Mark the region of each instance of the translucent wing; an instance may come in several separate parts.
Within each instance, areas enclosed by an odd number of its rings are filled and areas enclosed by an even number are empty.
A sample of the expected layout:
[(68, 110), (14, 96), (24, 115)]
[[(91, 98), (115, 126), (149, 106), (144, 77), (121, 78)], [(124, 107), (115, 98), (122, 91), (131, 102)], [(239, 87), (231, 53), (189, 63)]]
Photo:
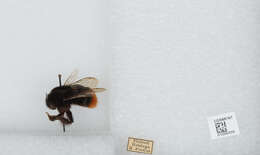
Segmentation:
[(72, 88), (70, 92), (71, 93), (69, 93), (65, 96), (64, 97), (64, 101), (66, 101), (78, 98), (91, 97), (96, 93), (90, 88), (85, 87), (78, 85), (71, 85), (71, 89)]
[(98, 80), (96, 78), (92, 77), (86, 77), (84, 78), (79, 80), (71, 84), (72, 85), (81, 85), (85, 87), (88, 87), (93, 88), (97, 86), (98, 82)]
[(72, 83), (76, 81), (78, 73), (78, 70), (74, 70), (67, 79), (64, 84), (65, 85), (71, 85)]
[(106, 90), (105, 88), (93, 88), (91, 89), (95, 92), (102, 92)]
[(82, 98), (88, 97), (92, 97), (94, 93), (92, 92), (85, 92), (87, 93), (83, 93), (67, 98), (65, 98), (64, 101), (68, 101), (73, 99)]

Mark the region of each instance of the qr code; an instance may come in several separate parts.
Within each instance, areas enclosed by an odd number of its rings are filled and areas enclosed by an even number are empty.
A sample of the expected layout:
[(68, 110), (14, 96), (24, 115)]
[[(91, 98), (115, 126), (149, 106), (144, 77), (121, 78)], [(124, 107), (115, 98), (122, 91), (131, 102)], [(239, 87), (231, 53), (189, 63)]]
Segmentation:
[(227, 125), (225, 121), (221, 121), (219, 122), (215, 122), (215, 127), (218, 134), (228, 133), (227, 132)]
[(232, 113), (226, 113), (215, 116), (209, 117), (208, 119), (209, 127), (212, 139), (213, 139), (230, 136), (239, 135), (239, 130), (236, 118), (234, 112), (230, 112)]

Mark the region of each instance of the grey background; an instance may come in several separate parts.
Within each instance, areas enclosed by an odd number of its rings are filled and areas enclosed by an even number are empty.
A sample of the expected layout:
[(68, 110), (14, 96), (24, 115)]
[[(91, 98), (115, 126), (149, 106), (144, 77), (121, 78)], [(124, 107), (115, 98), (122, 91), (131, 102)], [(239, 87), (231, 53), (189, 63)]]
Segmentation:
[[(37, 132), (40, 134), (54, 134), (62, 132), (62, 126), (58, 121), (53, 123), (49, 121), (45, 112), (47, 111), (52, 114), (57, 114), (57, 111), (52, 111), (45, 106), (45, 96), (50, 90), (58, 85), (58, 73), (63, 74), (63, 83), (74, 68), (79, 70), (79, 78), (87, 76), (95, 76), (100, 80), (99, 87), (109, 88), (109, 74), (108, 70), (110, 61), (106, 51), (106, 45), (105, 41), (107, 36), (106, 29), (107, 20), (104, 1), (100, 0), (78, 1), (73, 2), (69, 1), (49, 1), (35, 1), (27, 0), (23, 1), (7, 0), (0, 1), (0, 48), (1, 54), (0, 61), (1, 79), (0, 100), (1, 105), (0, 112), (0, 118), (1, 124), (0, 131), (5, 132)], [(99, 102), (98, 108), (92, 109), (73, 107), (72, 110), (75, 122), (72, 126), (67, 127), (68, 134), (84, 134), (106, 132), (109, 130), (109, 115), (108, 110), (109, 104), (108, 93), (98, 94)]]
[[(260, 81), (259, 66), (259, 2), (255, 0), (153, 0), (111, 0), (106, 2), (102, 0), (76, 1), (26, 1), (5, 0), (0, 2), (0, 49), (1, 53), (0, 62), (2, 86), (0, 103), (1, 137), (0, 143), (4, 154), (15, 154), (14, 147), (21, 153), (34, 154), (38, 151), (42, 154), (57, 154), (61, 149), (63, 154), (100, 154), (133, 155), (138, 153), (126, 152), (127, 137), (147, 138), (154, 141), (154, 155), (181, 154), (186, 155), (229, 154), (239, 155), (250, 154), (257, 154), (259, 150), (259, 86)], [(100, 106), (94, 110), (73, 109), (77, 121), (65, 135), (60, 133), (61, 128), (59, 123), (55, 124), (48, 122), (44, 113), (47, 109), (44, 104), (45, 93), (57, 84), (57, 72), (63, 73), (65, 78), (75, 67), (81, 71), (81, 77), (91, 74), (100, 78), (100, 86), (108, 88), (108, 92), (100, 95)], [(227, 112), (235, 112), (240, 130), (240, 135), (216, 140), (210, 140), (207, 117)], [(109, 135), (99, 135), (99, 133), (109, 132), (111, 127), (112, 139)], [(14, 134), (8, 136), (9, 131)], [(81, 134), (80, 138), (75, 134)], [(46, 151), (49, 147), (52, 151)]]
[[(256, 0), (153, 0), (147, 1), (143, 0), (112, 0), (113, 41), (114, 63), (112, 71), (113, 90), (112, 119), (112, 129), (116, 137), (115, 142), (117, 155), (138, 154), (126, 152), (127, 136), (154, 140), (154, 155), (161, 155), (178, 154), (187, 155), (230, 154), (234, 155), (255, 154), (260, 152), (259, 120), (260, 106), (259, 108), (260, 77), (259, 26), (260, 22), (259, 17), (260, 2)], [(227, 112), (235, 112), (240, 130), (239, 136), (216, 140), (211, 140), (208, 128), (207, 117)]]

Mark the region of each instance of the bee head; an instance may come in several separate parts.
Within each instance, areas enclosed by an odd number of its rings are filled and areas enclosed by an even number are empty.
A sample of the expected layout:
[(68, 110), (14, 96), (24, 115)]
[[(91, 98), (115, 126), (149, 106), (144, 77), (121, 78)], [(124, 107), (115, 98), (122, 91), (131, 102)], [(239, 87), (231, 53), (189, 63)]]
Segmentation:
[(58, 103), (54, 100), (56, 100), (54, 95), (52, 94), (46, 94), (46, 103), (47, 107), (53, 110), (55, 110), (57, 108), (57, 104), (55, 103)]

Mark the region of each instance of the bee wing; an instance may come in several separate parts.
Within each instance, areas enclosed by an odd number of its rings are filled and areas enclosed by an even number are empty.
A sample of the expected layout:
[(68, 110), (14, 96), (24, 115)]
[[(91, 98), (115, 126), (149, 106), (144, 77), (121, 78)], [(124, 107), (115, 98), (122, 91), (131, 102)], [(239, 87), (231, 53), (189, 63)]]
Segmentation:
[(95, 93), (98, 92), (103, 92), (107, 89), (103, 88), (92, 88), (92, 89)]
[(93, 88), (97, 86), (98, 82), (98, 80), (94, 77), (86, 77), (84, 78), (79, 80), (71, 84), (72, 85), (81, 85), (81, 86)]
[(74, 82), (76, 81), (78, 74), (78, 70), (74, 70), (67, 79), (64, 84), (65, 85), (70, 85)]
[(94, 93), (92, 92), (88, 92), (86, 93), (82, 94), (84, 93), (76, 95), (68, 98), (64, 99), (64, 101), (72, 100), (78, 98), (88, 97), (92, 97)]
[(95, 93), (92, 89), (88, 88), (84, 88), (84, 86), (82, 89), (82, 86), (76, 85), (71, 87), (73, 88), (73, 93), (69, 95), (64, 98), (64, 101), (66, 101), (78, 98), (87, 97), (92, 97)]

